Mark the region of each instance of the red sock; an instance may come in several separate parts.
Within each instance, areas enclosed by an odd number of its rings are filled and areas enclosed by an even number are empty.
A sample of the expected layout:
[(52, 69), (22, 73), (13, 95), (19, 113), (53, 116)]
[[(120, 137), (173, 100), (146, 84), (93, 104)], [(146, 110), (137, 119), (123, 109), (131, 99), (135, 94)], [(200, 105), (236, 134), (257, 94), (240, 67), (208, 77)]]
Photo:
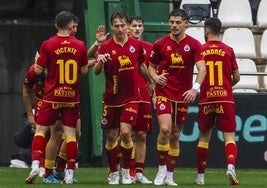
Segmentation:
[(42, 157), (46, 154), (45, 153), (46, 142), (44, 137), (40, 135), (36, 135), (38, 136), (34, 136), (32, 143), (32, 162), (33, 160), (37, 160), (41, 161)]
[(42, 155), (40, 159), (40, 165), (38, 166), (43, 167), (44, 167), (45, 158), (43, 157), (46, 157)]
[(78, 152), (77, 146), (77, 142), (71, 141), (72, 142), (68, 142), (67, 145), (66, 155), (67, 159), (67, 169), (74, 169), (75, 167), (76, 160), (77, 156), (77, 150)]
[(138, 173), (143, 173), (144, 167), (144, 163), (136, 162), (135, 167), (135, 172)]
[(235, 143), (231, 142), (227, 143), (225, 146), (225, 150), (226, 160), (227, 164), (231, 164), (235, 165), (236, 161), (237, 153), (237, 147)]
[(117, 146), (112, 149), (111, 150), (107, 149), (106, 150), (107, 159), (109, 164), (110, 170), (112, 172), (114, 172), (118, 171), (117, 166), (118, 160), (117, 156), (118, 148)]
[(66, 166), (66, 160), (62, 158), (59, 156), (58, 155), (56, 162), (57, 167), (56, 165), (56, 171), (61, 172), (62, 170), (63, 172)]
[(167, 164), (168, 151), (160, 151), (158, 150), (159, 161), (159, 165), (162, 166)]
[(205, 173), (206, 163), (208, 152), (208, 148), (198, 147), (197, 148), (197, 163), (198, 173)]
[(131, 158), (130, 163), (130, 170), (135, 171), (135, 165), (136, 167), (135, 159), (133, 158)]
[(122, 155), (123, 163), (122, 168), (126, 169), (130, 169), (130, 165), (132, 152), (133, 147), (132, 147), (128, 149), (127, 149), (123, 147), (121, 147)]
[(168, 155), (167, 166), (167, 171), (170, 172), (174, 172), (174, 167), (175, 169), (176, 162), (178, 158), (178, 156), (174, 156)]
[(53, 169), (51, 169), (45, 168), (45, 178), (46, 178), (53, 174)]

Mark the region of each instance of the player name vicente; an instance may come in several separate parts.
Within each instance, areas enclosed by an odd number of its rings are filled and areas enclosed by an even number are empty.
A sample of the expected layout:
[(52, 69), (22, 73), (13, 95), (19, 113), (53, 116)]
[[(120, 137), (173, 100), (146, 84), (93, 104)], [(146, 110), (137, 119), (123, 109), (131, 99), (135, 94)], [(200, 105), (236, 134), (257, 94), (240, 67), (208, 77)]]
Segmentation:
[(58, 55), (64, 53), (71, 53), (75, 55), (77, 51), (77, 49), (70, 47), (61, 47), (63, 48), (59, 48), (55, 50), (55, 53)]

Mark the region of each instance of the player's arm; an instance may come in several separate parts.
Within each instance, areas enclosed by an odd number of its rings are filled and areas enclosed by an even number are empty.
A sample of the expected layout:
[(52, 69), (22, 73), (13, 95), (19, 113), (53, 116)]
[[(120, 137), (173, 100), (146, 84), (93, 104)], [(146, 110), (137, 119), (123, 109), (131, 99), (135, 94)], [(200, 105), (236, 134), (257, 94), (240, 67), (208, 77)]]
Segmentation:
[(240, 74), (238, 69), (236, 70), (232, 73), (232, 86), (233, 86), (239, 82), (240, 80)]
[(99, 75), (102, 71), (104, 67), (104, 65), (107, 61), (111, 60), (110, 57), (111, 56), (107, 53), (103, 54), (98, 54), (96, 58), (96, 63), (94, 67), (94, 71), (96, 75)]
[(161, 85), (164, 86), (166, 85), (167, 81), (167, 77), (165, 75), (169, 74), (167, 73), (163, 73), (160, 75), (157, 74), (157, 66), (151, 63), (149, 63), (148, 70), (150, 76), (156, 83)]
[(196, 78), (195, 83), (198, 83), (199, 85), (200, 86), (203, 82), (205, 78), (206, 74), (206, 68), (205, 61), (199, 61), (197, 62), (196, 63), (196, 67), (198, 71), (197, 77)]
[(90, 57), (95, 57), (95, 55), (100, 44), (100, 43), (96, 41), (95, 43), (91, 45), (87, 52), (89, 58)]
[(29, 87), (28, 89), (24, 84), (23, 86), (23, 99), (25, 107), (27, 114), (28, 121), (30, 125), (34, 127), (35, 123), (34, 116), (32, 109), (32, 91)]
[(150, 77), (147, 66), (143, 63), (142, 62), (139, 66), (139, 70), (141, 74), (142, 74), (144, 78), (149, 84), (153, 84), (153, 79)]
[(184, 100), (186, 103), (190, 103), (194, 101), (196, 99), (197, 93), (200, 88), (201, 85), (205, 78), (206, 74), (206, 70), (205, 61), (201, 60), (201, 61), (196, 62), (196, 66), (198, 70), (198, 73), (195, 81), (192, 88), (188, 90), (184, 93), (183, 94)]
[(92, 60), (88, 60), (88, 68), (94, 67), (95, 63), (95, 59), (90, 59)]
[(81, 67), (81, 73), (82, 75), (86, 75), (88, 72), (88, 65), (86, 66)]
[(42, 73), (43, 69), (36, 64), (35, 65), (35, 72), (38, 76), (39, 75)]
[(107, 38), (109, 35), (109, 33), (105, 33), (105, 26), (103, 25), (99, 25), (96, 31), (96, 40), (94, 44), (90, 46), (90, 47), (87, 52), (88, 56), (91, 57), (95, 57), (96, 55), (97, 50), (98, 48), (101, 44), (102, 43), (107, 40)]

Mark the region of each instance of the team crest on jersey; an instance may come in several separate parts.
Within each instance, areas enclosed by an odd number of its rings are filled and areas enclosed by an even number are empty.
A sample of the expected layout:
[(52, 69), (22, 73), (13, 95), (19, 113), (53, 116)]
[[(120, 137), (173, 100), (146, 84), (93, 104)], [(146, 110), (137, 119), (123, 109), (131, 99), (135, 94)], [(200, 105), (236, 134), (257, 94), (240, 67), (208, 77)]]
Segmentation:
[(185, 45), (184, 50), (185, 51), (187, 52), (190, 51), (190, 47), (187, 43), (187, 45)]
[(130, 49), (129, 49), (131, 53), (134, 53), (135, 52), (135, 48), (132, 46), (130, 46)]
[(165, 104), (162, 103), (162, 105), (161, 103), (159, 109), (161, 110), (165, 110), (166, 108)]
[(102, 124), (105, 125), (108, 123), (107, 119), (106, 118), (102, 118)]

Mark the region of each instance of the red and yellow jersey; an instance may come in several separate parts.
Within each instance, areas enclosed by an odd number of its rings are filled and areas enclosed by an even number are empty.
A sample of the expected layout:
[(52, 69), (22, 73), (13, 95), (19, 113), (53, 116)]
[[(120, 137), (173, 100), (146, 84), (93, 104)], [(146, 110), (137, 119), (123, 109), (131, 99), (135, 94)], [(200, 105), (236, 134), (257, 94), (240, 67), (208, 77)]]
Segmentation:
[(153, 48), (151, 54), (150, 63), (151, 63), (157, 66), (157, 74), (168, 73), (166, 76), (168, 80), (166, 85), (163, 88), (160, 84), (156, 84), (156, 95), (165, 97), (173, 101), (182, 102), (184, 97), (181, 95), (192, 87), (193, 70), (195, 62), (202, 61), (203, 57), (200, 53), (201, 46), (200, 42), (193, 38), (187, 35), (184, 39), (179, 42), (178, 43), (170, 38), (170, 35), (167, 35), (162, 38), (158, 40), (154, 43)]
[(28, 70), (25, 77), (24, 82), (24, 86), (29, 89), (33, 90), (35, 95), (35, 98), (39, 100), (43, 98), (44, 88), (45, 75), (44, 72), (39, 75), (36, 74), (34, 70), (34, 63)]
[[(140, 101), (143, 102), (150, 103), (151, 101), (151, 96), (149, 94), (148, 88), (148, 84), (144, 77), (143, 77), (141, 73), (139, 73), (139, 81), (140, 97)], [(144, 62), (147, 67), (148, 67), (149, 63), (149, 60), (152, 48), (152, 43), (146, 41), (142, 41), (143, 49), (144, 47), (145, 60)]]
[(88, 62), (87, 50), (85, 44), (81, 41), (72, 36), (62, 37), (55, 35), (43, 42), (40, 51), (40, 56), (37, 60), (36, 65), (42, 69), (47, 68), (47, 74), (45, 84), (45, 90), (43, 100), (50, 102), (79, 102), (79, 79), (80, 71), (81, 67), (87, 66)]
[(99, 55), (107, 53), (110, 54), (110, 60), (104, 64), (105, 82), (106, 80), (105, 90), (103, 99), (103, 103), (108, 106), (120, 106), (125, 104), (131, 101), (139, 101), (138, 77), (139, 71), (139, 66), (144, 60), (144, 53), (142, 43), (138, 40), (129, 37), (127, 41), (123, 46), (115, 42), (113, 38), (111, 38), (103, 43), (98, 49), (97, 60)]
[(200, 94), (199, 102), (200, 104), (212, 102), (228, 102), (233, 103), (234, 99), (232, 89), (232, 75), (234, 71), (238, 69), (238, 66), (236, 62), (236, 58), (232, 48), (228, 46), (220, 41), (210, 41), (202, 46), (202, 50), (201, 54), (203, 55), (205, 60), (207, 73), (204, 81), (201, 87)]

